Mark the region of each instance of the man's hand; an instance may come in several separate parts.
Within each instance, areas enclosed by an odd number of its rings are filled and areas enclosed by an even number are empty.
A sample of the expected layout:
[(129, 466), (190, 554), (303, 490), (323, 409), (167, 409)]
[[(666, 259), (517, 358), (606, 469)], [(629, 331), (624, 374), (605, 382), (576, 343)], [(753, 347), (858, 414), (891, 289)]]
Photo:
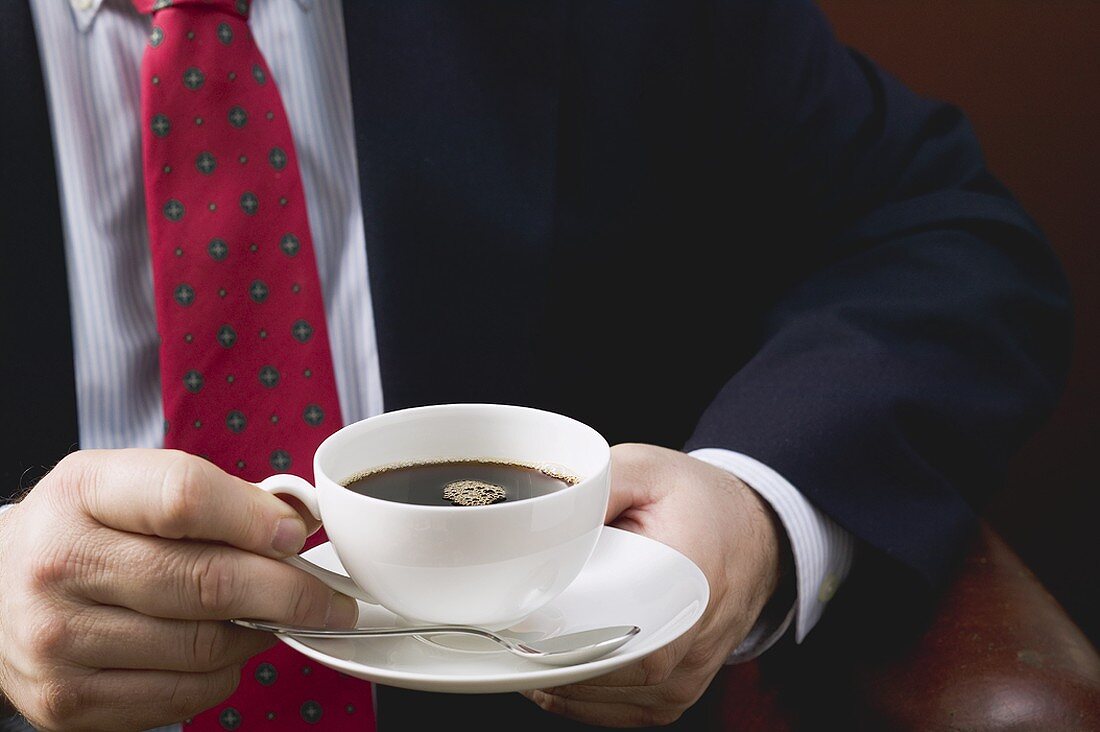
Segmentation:
[(222, 701), (236, 689), (244, 661), (275, 643), (273, 636), (223, 622), (238, 616), (309, 625), (350, 626), (357, 620), (356, 603), (277, 559), (300, 550), (308, 533), (302, 517), (288, 504), (196, 457), (170, 450), (79, 451), (61, 461), (17, 507), (0, 516), (0, 691), (40, 730), (140, 730), (181, 720)]
[(633, 664), (606, 675), (582, 683), (523, 693), (545, 710), (591, 724), (619, 727), (661, 725), (673, 722), (700, 697), (732, 651), (748, 633), (777, 586), (782, 564), (781, 528), (760, 496), (730, 473), (680, 452), (649, 445), (623, 444), (612, 448), (612, 487), (607, 519), (610, 525), (642, 534), (679, 550), (701, 567), (710, 585), (710, 601), (700, 620), (676, 641)]

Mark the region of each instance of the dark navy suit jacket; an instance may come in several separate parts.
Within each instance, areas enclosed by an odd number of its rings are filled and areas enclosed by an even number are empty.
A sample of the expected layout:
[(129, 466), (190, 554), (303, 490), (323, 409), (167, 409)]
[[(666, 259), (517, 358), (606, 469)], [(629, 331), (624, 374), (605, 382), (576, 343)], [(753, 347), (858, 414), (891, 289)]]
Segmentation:
[[(867, 553), (888, 558), (934, 586), (943, 579), (984, 498), (1001, 484), (1007, 460), (1059, 397), (1070, 342), (1066, 282), (1040, 231), (986, 168), (973, 133), (957, 108), (919, 98), (861, 56), (839, 45), (815, 7), (803, 0), (347, 2), (345, 6), (360, 175), (385, 405), (390, 409), (437, 402), (478, 401), (521, 403), (557, 410), (592, 424), (612, 442), (644, 441), (676, 448), (720, 447), (747, 453), (780, 471), (815, 504), (858, 537)], [(0, 239), (4, 332), (0, 387), (4, 397), (3, 493), (14, 495), (78, 443), (62, 233), (49, 122), (31, 19), (25, 2), (0, 2)]]

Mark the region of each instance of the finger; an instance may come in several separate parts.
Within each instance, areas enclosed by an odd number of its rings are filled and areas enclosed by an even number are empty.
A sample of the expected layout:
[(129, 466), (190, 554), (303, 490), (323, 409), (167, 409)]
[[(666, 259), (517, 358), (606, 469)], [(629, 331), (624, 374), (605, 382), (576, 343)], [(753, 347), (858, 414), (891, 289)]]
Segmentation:
[[(600, 689), (612, 687), (625, 688), (651, 687), (665, 682), (680, 664), (690, 647), (689, 642), (683, 637), (660, 648), (637, 661), (603, 675), (586, 680), (583, 685), (576, 684), (554, 690), (555, 694), (561, 690), (584, 686)], [(572, 694), (581, 693), (587, 698), (591, 697), (586, 693), (576, 690), (562, 693)]]
[(80, 471), (79, 492), (85, 509), (98, 522), (119, 530), (174, 539), (185, 538), (221, 541), (252, 552), (273, 556), (284, 556), (299, 551), (306, 539), (306, 527), (300, 515), (291, 505), (247, 482), (226, 473), (206, 460), (175, 450), (135, 450), (81, 451), (66, 458), (58, 468)]
[(611, 477), (610, 494), (604, 523), (611, 524), (630, 508), (643, 506), (651, 501), (647, 481), (640, 478), (638, 467), (645, 455), (638, 455), (643, 450), (642, 446), (630, 444), (617, 444), (612, 447), (611, 456)]
[(628, 727), (661, 726), (670, 724), (681, 716), (682, 710), (678, 708), (645, 706), (634, 703), (596, 702), (573, 699), (556, 695), (540, 690), (520, 692), (527, 698), (546, 711), (579, 722), (608, 727)]
[(225, 546), (203, 542), (177, 541), (114, 531), (111, 541), (99, 542), (107, 548), (96, 557), (98, 565), (93, 572), (74, 571), (80, 595), (100, 604), (121, 606), (154, 617), (199, 620), (223, 620), (233, 618), (257, 618), (281, 623), (325, 627), (352, 627), (357, 620), (358, 610), (354, 600), (331, 589), (312, 576), (280, 561)]
[(683, 465), (682, 460), (692, 460), (682, 452), (654, 445), (635, 443), (619, 443), (611, 447), (611, 491), (605, 523), (615, 523), (629, 530), (637, 531), (645, 524), (643, 511), (647, 506), (656, 503), (674, 487), (677, 481), (677, 473)]
[(626, 511), (637, 504), (639, 496), (637, 491), (633, 490), (629, 484), (624, 485), (622, 481), (617, 481), (613, 478), (611, 486), (604, 522), (606, 524), (613, 524)]
[(188, 621), (149, 617), (121, 607), (88, 606), (73, 613), (67, 625), (71, 628), (72, 644), (65, 654), (66, 659), (76, 664), (95, 669), (144, 669), (189, 672), (210, 672), (229, 666), (242, 664), (250, 658), (278, 643), (274, 635), (246, 629), (223, 621)]
[(241, 674), (241, 666), (230, 666), (208, 673), (185, 673), (164, 671), (108, 670), (95, 673), (85, 684), (82, 693), (76, 696), (81, 708), (80, 724), (74, 724), (72, 728), (86, 728), (119, 731), (130, 730), (139, 731), (180, 722), (225, 700), (237, 689)]

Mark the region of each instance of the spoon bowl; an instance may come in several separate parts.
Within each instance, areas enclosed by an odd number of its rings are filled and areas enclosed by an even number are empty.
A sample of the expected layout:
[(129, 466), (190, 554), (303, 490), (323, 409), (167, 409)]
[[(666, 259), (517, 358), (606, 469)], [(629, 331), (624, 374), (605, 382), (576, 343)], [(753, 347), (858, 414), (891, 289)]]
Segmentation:
[(243, 627), (304, 638), (352, 638), (401, 636), (405, 635), (426, 636), (445, 634), (473, 635), (493, 641), (510, 652), (533, 661), (550, 665), (565, 666), (587, 662), (605, 655), (620, 647), (641, 630), (635, 625), (609, 626), (553, 636), (538, 640), (521, 640), (477, 626), (459, 625), (433, 625), (340, 629), (328, 629), (277, 624), (259, 620), (233, 618), (232, 622)]

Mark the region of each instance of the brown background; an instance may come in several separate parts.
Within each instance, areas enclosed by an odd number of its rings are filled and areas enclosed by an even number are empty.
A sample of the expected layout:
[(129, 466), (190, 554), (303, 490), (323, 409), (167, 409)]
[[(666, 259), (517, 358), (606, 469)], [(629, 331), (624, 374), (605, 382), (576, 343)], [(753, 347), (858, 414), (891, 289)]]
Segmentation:
[(819, 0), (839, 37), (923, 94), (957, 104), (976, 128), (992, 170), (1004, 181), (1043, 228), (1067, 271), (1076, 305), (1075, 352), (1067, 390), (1053, 417), (1016, 458), (1008, 487), (988, 510), (988, 517), (1096, 644), (1100, 644), (1100, 595), (1097, 591), (1100, 556), (1100, 484), (1095, 467), (1100, 455), (1100, 263), (1100, 1), (1083, 0)]

